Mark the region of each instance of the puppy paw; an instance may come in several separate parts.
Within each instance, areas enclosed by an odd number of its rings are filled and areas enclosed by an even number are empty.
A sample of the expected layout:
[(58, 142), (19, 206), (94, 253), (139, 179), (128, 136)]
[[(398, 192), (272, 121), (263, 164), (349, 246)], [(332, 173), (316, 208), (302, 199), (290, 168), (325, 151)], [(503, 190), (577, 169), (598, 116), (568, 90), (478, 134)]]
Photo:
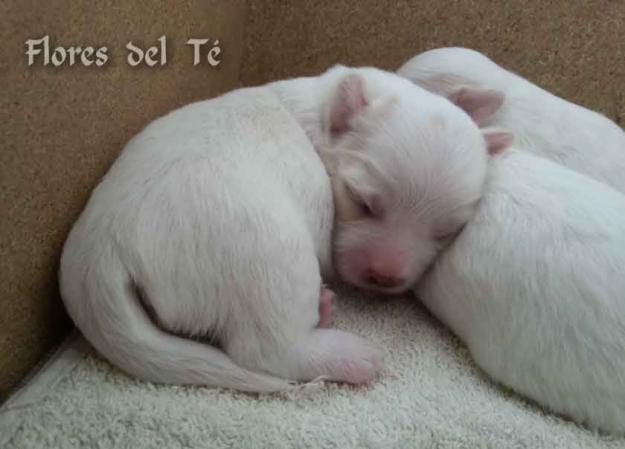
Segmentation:
[(325, 328), (329, 327), (331, 319), (333, 312), (333, 301), (336, 296), (334, 292), (327, 288), (322, 284), (320, 288), (319, 301), (319, 318), (318, 327)]

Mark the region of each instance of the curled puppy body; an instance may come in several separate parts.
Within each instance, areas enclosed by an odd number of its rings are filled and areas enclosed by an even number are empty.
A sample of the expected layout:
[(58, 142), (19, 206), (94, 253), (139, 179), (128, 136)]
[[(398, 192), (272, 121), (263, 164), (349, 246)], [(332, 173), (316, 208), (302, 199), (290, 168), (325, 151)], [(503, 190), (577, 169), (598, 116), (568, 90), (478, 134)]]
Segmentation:
[(625, 132), (617, 125), (602, 115), (562, 99), (544, 90), (525, 79), (501, 67), (479, 52), (463, 48), (441, 48), (424, 52), (406, 62), (396, 73), (434, 92), (445, 96), (473, 115), (481, 126), (500, 126), (513, 133), (518, 148), (546, 158), (606, 183), (625, 194), (625, 179), (622, 175), (625, 171)]
[[(310, 379), (319, 374), (298, 355), (316, 340), (334, 340), (336, 350), (371, 360), (371, 372), (375, 371), (377, 352), (354, 336), (315, 331), (322, 269), (329, 268), (329, 243), (332, 219), (331, 193), (327, 176), (308, 139), (272, 92), (262, 88), (236, 91), (216, 99), (192, 104), (154, 121), (130, 141), (96, 189), (69, 236), (61, 259), (60, 284), (65, 305), (77, 326), (101, 354), (123, 370), (145, 380), (164, 383), (199, 384), (251, 391), (276, 391), (290, 388), (286, 379)], [(221, 349), (182, 337), (209, 336)], [(296, 182), (306, 178), (311, 186)], [(150, 311), (151, 322), (141, 306)]]
[[(67, 310), (84, 335), (107, 359), (131, 374), (155, 382), (217, 386), (249, 391), (278, 391), (290, 388), (289, 380), (307, 381), (322, 376), (332, 380), (359, 383), (373, 379), (382, 366), (380, 350), (355, 335), (326, 327), (333, 295), (322, 287), (322, 277), (331, 272), (332, 189), (319, 153), (339, 172), (347, 165), (341, 161), (349, 155), (386, 152), (377, 158), (413, 162), (421, 160), (420, 152), (431, 152), (430, 163), (441, 149), (436, 138), (416, 138), (429, 132), (432, 123), (443, 130), (469, 128), (469, 139), (448, 140), (446, 144), (463, 144), (473, 171), (465, 177), (471, 182), (462, 199), (473, 203), (481, 193), (486, 164), (483, 135), (459, 108), (393, 74), (373, 69), (351, 69), (338, 66), (318, 77), (281, 81), (260, 87), (238, 90), (218, 98), (189, 105), (152, 122), (128, 144), (96, 189), (69, 235), (61, 258), (60, 287)], [(191, 340), (186, 336), (210, 336), (219, 348)]]
[(625, 216), (625, 196), (602, 183), (529, 153), (514, 150), (493, 159), (485, 192), (476, 214), (450, 246), (442, 253), (418, 287), (417, 294), (424, 304), (466, 343), (479, 366), (496, 380), (552, 410), (595, 428), (617, 433), (625, 433)]

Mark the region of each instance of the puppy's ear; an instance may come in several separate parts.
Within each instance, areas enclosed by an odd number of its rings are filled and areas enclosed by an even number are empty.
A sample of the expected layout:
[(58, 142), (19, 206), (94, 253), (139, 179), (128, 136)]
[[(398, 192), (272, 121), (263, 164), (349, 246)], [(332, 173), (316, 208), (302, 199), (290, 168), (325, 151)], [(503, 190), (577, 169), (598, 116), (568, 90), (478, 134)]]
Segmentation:
[(366, 114), (370, 119), (374, 120), (379, 120), (383, 117), (389, 115), (399, 102), (399, 98), (395, 96), (385, 96), (380, 98), (379, 98), (372, 101), (367, 109)]
[(499, 154), (509, 147), (510, 147), (514, 140), (513, 135), (509, 132), (499, 128), (483, 128), (482, 133), (486, 142), (487, 146), (488, 153), (491, 155), (495, 155)]
[(450, 74), (440, 74), (433, 76), (428, 76), (418, 70), (412, 73), (408, 70), (403, 71), (400, 69), (399, 74), (406, 77), (416, 84), (434, 93), (444, 96), (462, 109), (480, 126), (486, 125), (488, 121), (501, 107), (505, 100), (505, 94), (498, 90), (478, 86), (473, 84), (466, 78)]
[(481, 126), (485, 125), (500, 108), (504, 104), (505, 97), (503, 93), (497, 90), (484, 88), (475, 86), (461, 86), (453, 91), (446, 97), (451, 101), (465, 111), (473, 120), (477, 125)]
[(365, 82), (363, 78), (356, 74), (351, 74), (344, 77), (340, 82), (331, 102), (329, 117), (329, 129), (332, 137), (337, 137), (349, 130), (352, 120), (358, 115), (367, 107), (368, 103), (365, 92)]

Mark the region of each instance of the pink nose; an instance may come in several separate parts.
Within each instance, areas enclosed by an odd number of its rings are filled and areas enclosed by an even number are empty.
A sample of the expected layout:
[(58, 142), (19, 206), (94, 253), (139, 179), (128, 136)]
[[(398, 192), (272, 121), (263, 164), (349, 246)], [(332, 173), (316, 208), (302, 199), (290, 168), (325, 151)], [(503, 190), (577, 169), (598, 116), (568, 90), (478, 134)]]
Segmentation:
[(385, 287), (389, 288), (398, 286), (403, 282), (402, 278), (396, 275), (388, 273), (381, 272), (375, 269), (371, 268), (367, 271), (367, 280), (370, 284), (375, 285), (381, 287)]

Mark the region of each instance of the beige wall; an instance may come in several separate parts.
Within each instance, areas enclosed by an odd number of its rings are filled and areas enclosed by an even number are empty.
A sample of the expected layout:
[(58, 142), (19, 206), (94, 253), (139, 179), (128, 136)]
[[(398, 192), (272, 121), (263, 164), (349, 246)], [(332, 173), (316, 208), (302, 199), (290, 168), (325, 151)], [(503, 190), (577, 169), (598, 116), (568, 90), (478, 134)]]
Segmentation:
[[(58, 259), (66, 233), (80, 211), (90, 191), (128, 139), (150, 120), (182, 104), (212, 96), (237, 86), (245, 8), (244, 1), (178, 0), (163, 2), (112, 2), (103, 0), (43, 1), (9, 0), (1, 2), (0, 55), (0, 202), (2, 209), (0, 221), (0, 401), (33, 365), (61, 339), (70, 326), (58, 296), (56, 274)], [(49, 34), (56, 45), (109, 46), (110, 61), (102, 67), (26, 67), (24, 40)], [(130, 67), (126, 62), (126, 43), (131, 40), (148, 46), (164, 33), (168, 39), (168, 64), (163, 67)], [(192, 49), (184, 45), (188, 37), (220, 37), (222, 62), (216, 70), (203, 65), (192, 67)]]
[(416, 53), (433, 47), (458, 45), (472, 47), (486, 53), (501, 63), (562, 96), (601, 111), (625, 126), (625, 2), (613, 0), (572, 1), (566, 0), (479, 0), (469, 1), (447, 0), (402, 1), (354, 0), (285, 1), (258, 0), (250, 2), (241, 77), (244, 84), (259, 84), (276, 78), (316, 73), (337, 62), (355, 65), (373, 65), (395, 70), (403, 61)]

